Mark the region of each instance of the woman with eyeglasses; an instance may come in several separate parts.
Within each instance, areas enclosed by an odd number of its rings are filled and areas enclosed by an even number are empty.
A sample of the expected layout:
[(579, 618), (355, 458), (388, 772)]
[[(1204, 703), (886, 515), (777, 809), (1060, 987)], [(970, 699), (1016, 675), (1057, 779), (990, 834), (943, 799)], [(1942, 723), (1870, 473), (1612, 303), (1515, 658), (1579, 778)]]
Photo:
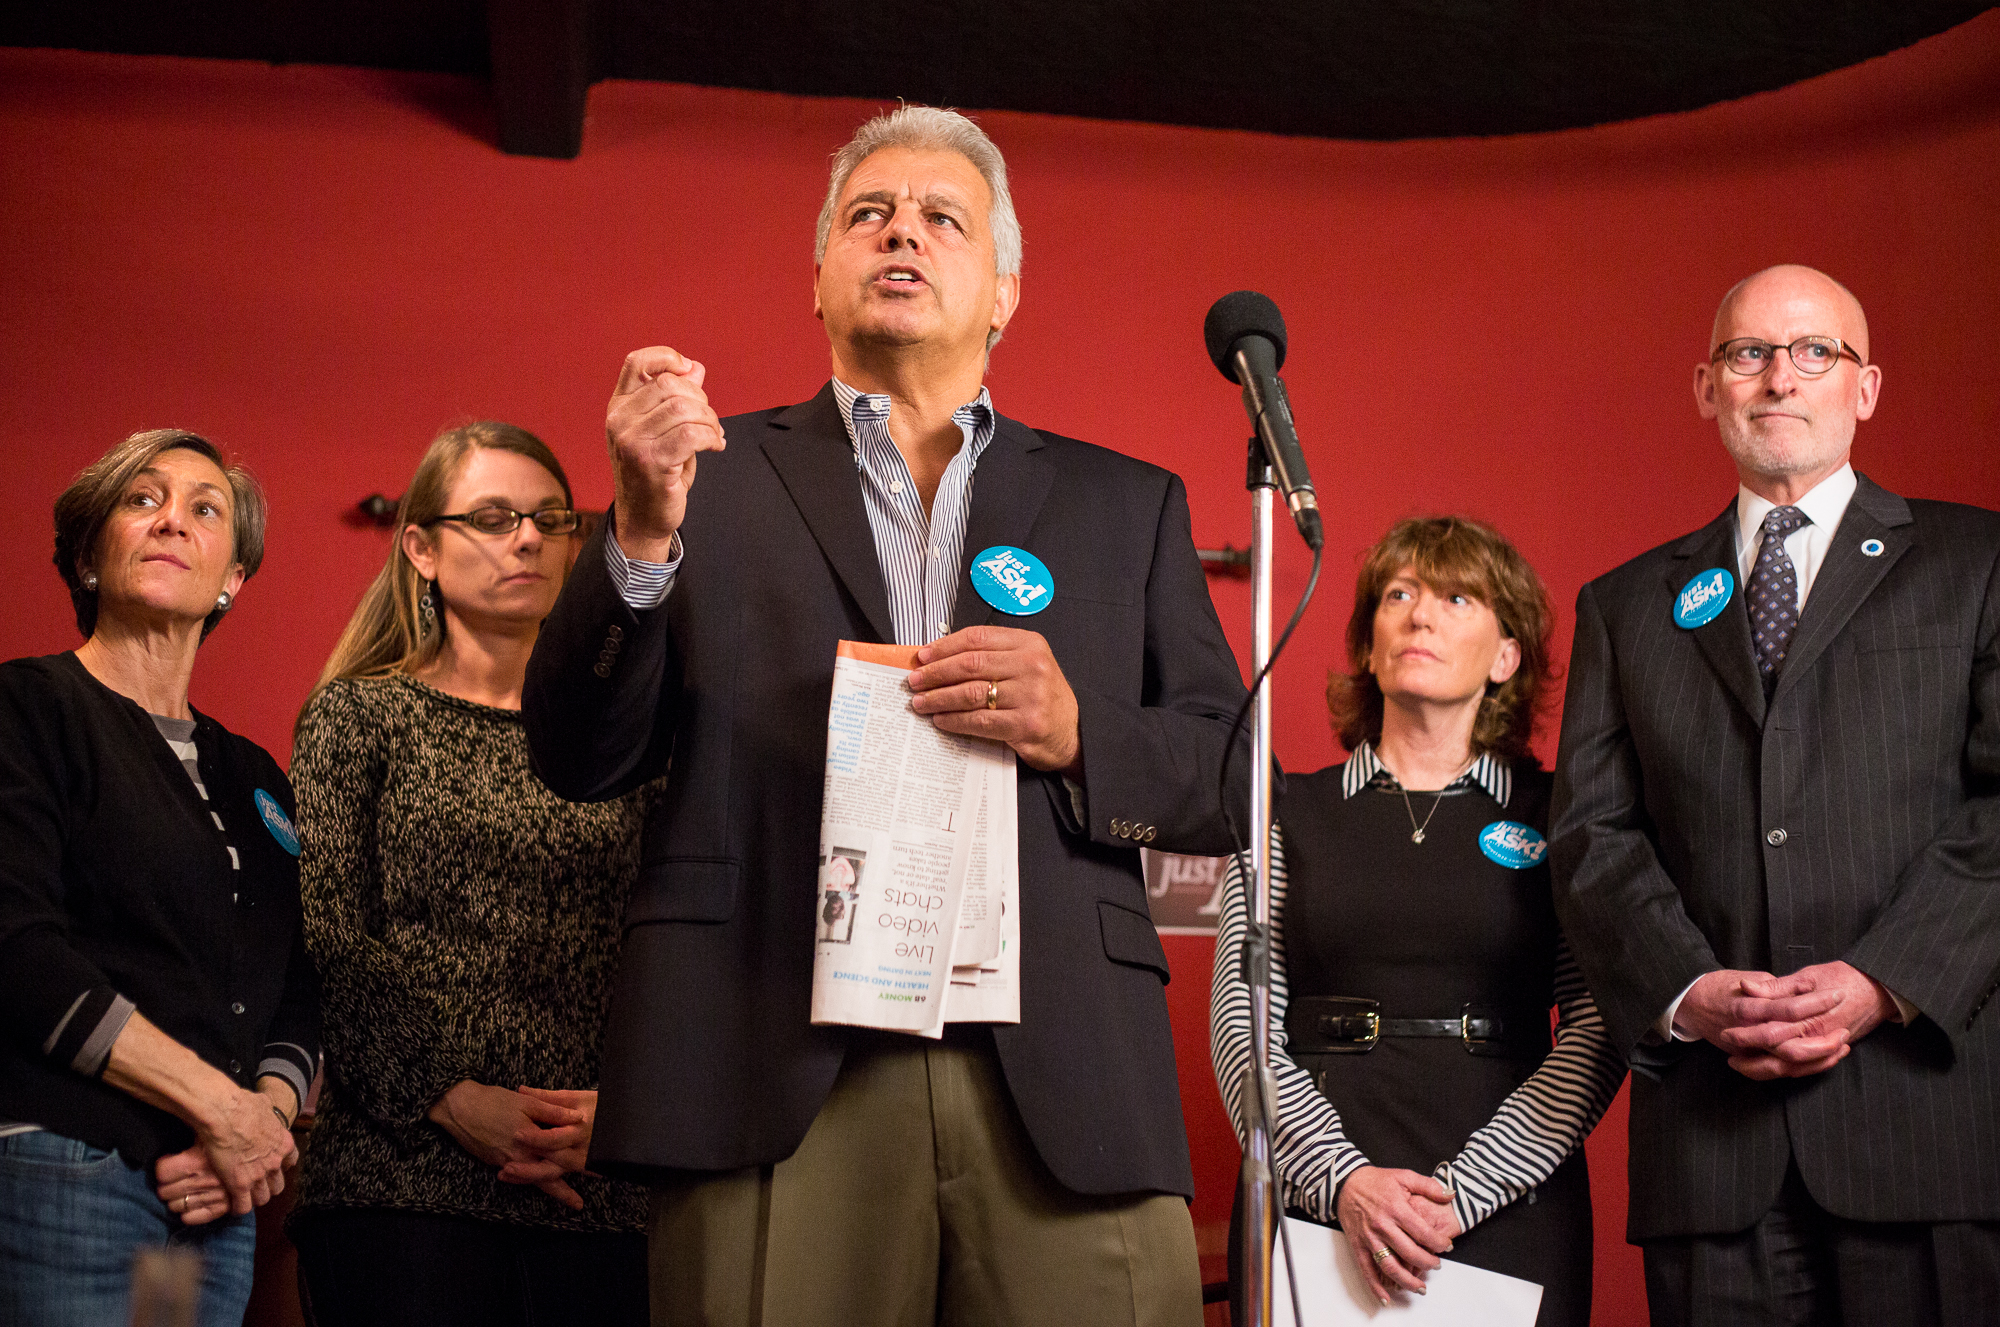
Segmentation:
[[(1582, 1142), (1609, 1104), (1625, 1072), (1555, 919), (1544, 841), (1552, 781), (1528, 749), (1547, 676), (1552, 615), (1543, 585), (1523, 556), (1495, 530), (1459, 517), (1402, 520), (1364, 556), (1346, 639), (1352, 675), (1334, 675), (1327, 695), (1346, 763), (1288, 779), (1271, 834), (1271, 1065), (1277, 1084), (1273, 1163), (1281, 1202), (1299, 1216), (1340, 1227), (1367, 1286), (1385, 1304), (1398, 1292), (1418, 1293), (1442, 1256), (1541, 1284), (1543, 1327), (1586, 1327), (1590, 1316), (1592, 1216)], [(1244, 1070), (1251, 1060), (1250, 998), (1238, 964), (1248, 916), (1242, 870), (1232, 866), (1224, 882), (1212, 997), (1212, 1052), (1223, 1097), (1241, 1133)]]
[(559, 800), (531, 773), (519, 710), (526, 662), (565, 577), (579, 520), (562, 467), (541, 439), (509, 424), (482, 422), (446, 431), (431, 444), (402, 500), (389, 560), (365, 594), (299, 717), (291, 774), (299, 795), (305, 935), (323, 976), (327, 1073), (289, 1230), (300, 1250), (301, 1299), (318, 1326), (644, 1324), (647, 1314), (644, 1189), (582, 1174), (595, 1107), (600, 1039), (626, 894), (637, 869), (646, 790), (595, 806)]

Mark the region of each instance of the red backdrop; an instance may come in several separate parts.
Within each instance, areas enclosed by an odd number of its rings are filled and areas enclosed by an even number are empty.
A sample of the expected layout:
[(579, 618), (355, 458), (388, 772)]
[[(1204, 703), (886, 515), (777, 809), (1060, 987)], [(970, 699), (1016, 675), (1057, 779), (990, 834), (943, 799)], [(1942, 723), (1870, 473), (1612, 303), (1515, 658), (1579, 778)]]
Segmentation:
[[(996, 113), (982, 118), (1008, 155), (1027, 240), (1024, 301), (989, 379), (1003, 411), (1173, 467), (1187, 479), (1199, 543), (1245, 542), (1240, 405), (1201, 353), (1200, 319), (1221, 292), (1253, 286), (1277, 299), (1292, 329), (1287, 378), (1330, 521), (1326, 581), (1276, 685), (1276, 749), (1291, 768), (1337, 759), (1319, 700), (1349, 607), (1356, 552), (1401, 514), (1457, 510), (1494, 520), (1541, 569), (1561, 608), (1562, 653), (1581, 581), (1714, 515), (1733, 493), (1733, 472), (1688, 392), (1717, 298), (1740, 275), (1778, 260), (1808, 261), (1846, 280), (1868, 308), (1886, 390), (1856, 449), (1859, 466), (1895, 491), (2000, 506), (2000, 169), (2000, 12), (1902, 52), (1781, 91), (1685, 115), (1537, 137), (1360, 145)], [(625, 351), (664, 340), (704, 360), (722, 413), (804, 399), (827, 370), (823, 333), (809, 315), (810, 242), (828, 154), (872, 105), (620, 82), (595, 89), (582, 157), (571, 163), (505, 157), (494, 150), (483, 88), (464, 79), (337, 70), (0, 50), (0, 446), (19, 520), (1, 555), (0, 657), (51, 652), (76, 643), (47, 538), (50, 499), (78, 468), (133, 428), (179, 424), (215, 437), (261, 475), (273, 500), (269, 559), (198, 666), (195, 702), (282, 755), (293, 715), (387, 541), (342, 517), (366, 493), (397, 494), (434, 430), (460, 417), (502, 417), (540, 432), (564, 458), (585, 502), (606, 501), (602, 407)], [(1170, 939), (1175, 1014), (1205, 1250), (1219, 1253), (1236, 1155), (1207, 1066), (1208, 941)], [(1599, 1322), (1639, 1320), (1637, 1255), (1623, 1244), (1623, 1100), (1591, 1142), (1599, 1216)], [(1247, 592), (1227, 581), (1214, 594), (1230, 636), (1247, 652)], [(1306, 559), (1287, 540), (1278, 563), (1279, 601), (1302, 589)]]

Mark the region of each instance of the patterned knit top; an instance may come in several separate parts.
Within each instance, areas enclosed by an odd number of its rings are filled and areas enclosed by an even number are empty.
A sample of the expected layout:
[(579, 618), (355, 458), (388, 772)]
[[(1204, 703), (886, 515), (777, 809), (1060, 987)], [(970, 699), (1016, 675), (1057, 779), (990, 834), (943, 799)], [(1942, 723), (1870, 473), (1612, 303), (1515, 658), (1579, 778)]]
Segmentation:
[(332, 682), (309, 703), (298, 728), (291, 775), (298, 798), (305, 937), (322, 974), (327, 1078), (302, 1169), (298, 1209), (381, 1207), (570, 1230), (643, 1230), (648, 1206), (643, 1188), (585, 1176), (568, 1177), (586, 1206), (575, 1213), (532, 1185), (506, 1184), (425, 1114), (458, 1081), (578, 1090), (598, 1086), (600, 1038), (616, 964), (623, 904), (637, 868), (650, 787), (603, 804), (579, 805), (557, 798), (531, 773), (520, 713), (463, 701), (408, 677)]

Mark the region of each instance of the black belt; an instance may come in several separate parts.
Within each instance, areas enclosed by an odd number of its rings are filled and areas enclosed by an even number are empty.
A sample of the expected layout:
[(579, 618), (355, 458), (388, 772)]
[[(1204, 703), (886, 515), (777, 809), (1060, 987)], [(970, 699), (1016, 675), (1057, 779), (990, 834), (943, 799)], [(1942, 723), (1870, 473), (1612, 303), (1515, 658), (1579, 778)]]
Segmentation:
[(1295, 998), (1288, 1004), (1286, 1021), (1289, 1050), (1294, 1054), (1356, 1054), (1370, 1052), (1382, 1037), (1458, 1038), (1469, 1054), (1491, 1056), (1539, 1055), (1550, 1046), (1548, 1012), (1467, 1003), (1456, 1017), (1438, 1018), (1383, 1017), (1377, 1000), (1367, 998), (1316, 996)]

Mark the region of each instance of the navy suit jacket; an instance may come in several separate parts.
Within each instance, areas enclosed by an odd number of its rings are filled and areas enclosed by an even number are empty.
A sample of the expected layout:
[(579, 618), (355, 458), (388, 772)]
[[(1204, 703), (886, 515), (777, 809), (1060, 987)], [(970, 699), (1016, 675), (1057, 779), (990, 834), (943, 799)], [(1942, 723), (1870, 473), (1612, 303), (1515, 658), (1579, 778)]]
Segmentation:
[[(682, 531), (686, 556), (671, 595), (660, 608), (634, 614), (605, 571), (601, 533), (586, 544), (536, 647), (523, 700), (535, 768), (556, 792), (575, 799), (605, 799), (667, 772), (666, 794), (646, 825), (641, 872), (628, 908), (591, 1154), (593, 1168), (634, 1179), (773, 1163), (794, 1152), (831, 1088), (852, 1032), (809, 1024), (816, 862), (832, 666), (837, 640), (893, 641), (887, 596), (848, 438), (829, 387), (807, 404), (728, 419), (726, 451), (703, 455)], [(1192, 546), (1183, 485), (1166, 470), (1002, 418), (976, 470), (952, 627), (997, 621), (1042, 632), (1077, 696), (1089, 826), (1066, 829), (1062, 779), (1019, 765), (1022, 1022), (993, 1029), (1007, 1085), (1038, 1152), (1060, 1182), (1077, 1192), (1192, 1191), (1164, 992), (1168, 962), (1149, 918), (1133, 828), (1156, 827), (1152, 846), (1204, 854), (1228, 850), (1216, 789), (1228, 727), (1244, 691)], [(1038, 554), (1055, 580), (1051, 605), (1030, 618), (1005, 618), (970, 590), (970, 557), (999, 543)]]
[[(1736, 576), (1735, 503), (1703, 529), (1649, 552), (1584, 587), (1579, 598), (1555, 789), (1551, 855), (1559, 913), (1616, 1044), (1633, 1059), (1629, 1229), (1632, 1239), (1744, 1230), (1769, 1208), (1793, 1158), (1816, 1201), (1836, 1215), (1875, 1222), (2000, 1218), (2000, 1022), (1981, 1012), (2000, 977), (2000, 515), (1973, 506), (1901, 499), (1863, 477), (1822, 564), (1769, 700), (1756, 669), (1742, 587), (1720, 616), (1690, 631), (1674, 624), (1674, 598), (1700, 572), (1722, 566)], [(1648, 1028), (1697, 975), (1717, 967), (1788, 972), (1843, 958), (1917, 1006), (1912, 1026), (1882, 1025), (1831, 1070), (1808, 1078), (1756, 1084), (1733, 1071), (1709, 1043), (1649, 1044)]]

